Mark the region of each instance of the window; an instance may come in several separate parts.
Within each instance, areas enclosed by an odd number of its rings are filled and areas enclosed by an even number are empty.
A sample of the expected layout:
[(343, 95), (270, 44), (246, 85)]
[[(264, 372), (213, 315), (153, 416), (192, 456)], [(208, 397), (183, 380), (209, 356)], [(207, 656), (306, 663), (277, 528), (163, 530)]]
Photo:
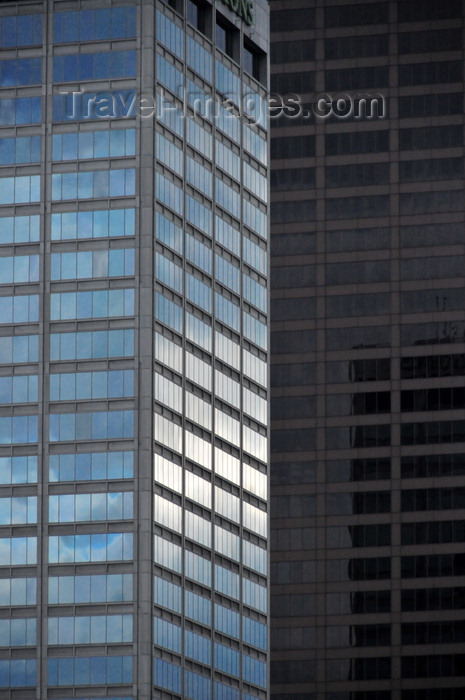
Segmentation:
[(104, 158), (135, 155), (135, 129), (115, 129), (115, 130), (58, 134), (54, 134), (52, 138), (52, 157), (54, 161), (99, 158)]
[(113, 51), (107, 52), (61, 55), (54, 57), (53, 68), (53, 76), (54, 82), (65, 82), (87, 80), (96, 80), (113, 78), (136, 77), (136, 51)]
[(50, 360), (56, 360), (85, 359), (115, 357), (125, 357), (134, 355), (134, 330), (126, 330), (101, 331), (51, 334)]
[(273, 42), (271, 48), (271, 59), (274, 64), (310, 61), (314, 59), (315, 49), (315, 41), (306, 39), (304, 40), (285, 41), (279, 42)]
[(106, 170), (91, 172), (81, 172), (57, 174), (52, 174), (52, 199), (56, 200), (116, 197), (135, 195), (135, 169), (124, 169)]
[(132, 656), (112, 656), (106, 657), (99, 656), (95, 657), (65, 658), (48, 658), (48, 682), (50, 686), (86, 685), (127, 684), (132, 682)]
[(134, 289), (124, 289), (118, 290), (117, 289), (83, 292), (71, 292), (51, 295), (51, 306), (50, 315), (51, 319), (94, 318), (100, 318), (120, 316), (132, 316), (134, 312)]
[(231, 57), (234, 58), (234, 30), (227, 25), (217, 21), (215, 29), (216, 46)]
[(123, 248), (114, 250), (82, 251), (71, 253), (51, 253), (51, 280), (68, 279), (78, 279), (106, 277), (121, 277), (134, 275), (134, 248)]
[(446, 0), (439, 4), (426, 5), (419, 7), (415, 0), (406, 0), (399, 5), (398, 18), (398, 22), (408, 22), (413, 21), (418, 22), (432, 20), (439, 20), (453, 18), (461, 17), (462, 6), (460, 0)]
[(79, 455), (65, 453), (58, 455), (49, 455), (49, 482), (66, 481), (78, 481), (116, 479), (125, 479), (132, 478), (134, 470), (133, 466), (134, 456), (132, 451), (117, 451), (111, 452), (80, 453)]
[(25, 97), (21, 98), (0, 99), (0, 126), (11, 126), (16, 124), (20, 125), (24, 124), (41, 123), (42, 102), (40, 97)]
[(387, 55), (389, 51), (387, 34), (371, 34), (373, 35), (355, 36), (348, 36), (333, 38), (325, 38), (325, 59), (333, 59), (362, 58), (366, 57)]
[(115, 8), (91, 10), (84, 10), (72, 12), (54, 12), (53, 18), (54, 22), (54, 43), (82, 42), (95, 40), (132, 38), (136, 36), (136, 7), (116, 7)]
[(69, 240), (85, 238), (98, 238), (126, 236), (133, 236), (135, 232), (135, 209), (116, 209), (114, 210), (100, 210), (89, 212), (74, 212), (59, 214), (52, 214), (51, 221), (51, 234), (52, 240)]
[(398, 35), (399, 54), (429, 53), (441, 51), (446, 51), (461, 50), (462, 42), (461, 30), (457, 28), (437, 29), (417, 32), (400, 32)]
[(124, 615), (99, 615), (72, 617), (48, 617), (48, 645), (54, 645), (85, 644), (116, 643), (133, 642), (133, 622), (132, 615), (126, 614)]
[(5, 204), (21, 203), (38, 202), (40, 198), (40, 175), (35, 175), (31, 176), (11, 177), (4, 177), (0, 179), (0, 205)]
[(197, 29), (201, 32), (206, 33), (207, 25), (207, 7), (200, 3), (195, 0), (187, 0), (186, 11), (186, 17), (188, 22), (189, 22)]
[(352, 132), (346, 132), (331, 134), (326, 134), (325, 138), (326, 150), (326, 155), (337, 155), (361, 153), (369, 153), (384, 152), (389, 150), (389, 132), (386, 130), (374, 130), (376, 131)]
[(28, 137), (6, 138), (0, 139), (0, 161), (2, 165), (22, 164), (40, 162), (40, 156), (41, 136), (30, 136)]
[(376, 3), (370, 3), (346, 5), (325, 8), (325, 27), (331, 27), (358, 26), (384, 23), (388, 22), (388, 15), (389, 7), (387, 2), (380, 2)]
[(306, 8), (304, 9), (297, 9), (274, 11), (271, 15), (271, 31), (275, 32), (296, 31), (314, 29), (315, 25), (315, 9)]
[(35, 14), (33, 15), (25, 15), (4, 17), (0, 19), (0, 45), (2, 49), (18, 46), (42, 45), (42, 14)]
[(36, 84), (41, 84), (42, 80), (42, 59), (38, 57), (32, 58), (16, 59), (0, 61), (0, 87), (20, 86)]
[[(123, 533), (80, 535), (49, 536), (49, 563), (120, 561), (129, 561), (133, 559), (133, 533)], [(67, 677), (66, 684), (70, 683)]]
[(102, 411), (90, 413), (50, 414), (50, 442), (64, 441), (87, 440), (122, 438), (131, 438), (134, 434), (134, 412), (129, 410), (121, 411)]

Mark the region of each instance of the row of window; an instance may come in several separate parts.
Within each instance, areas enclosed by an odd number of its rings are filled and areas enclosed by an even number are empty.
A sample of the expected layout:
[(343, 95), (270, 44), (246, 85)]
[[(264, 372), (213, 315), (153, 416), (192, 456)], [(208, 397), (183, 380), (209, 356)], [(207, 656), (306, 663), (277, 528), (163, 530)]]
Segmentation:
[(103, 8), (92, 10), (85, 10), (69, 12), (54, 12), (53, 19), (53, 39), (55, 43), (85, 42), (99, 40), (132, 38), (136, 36), (136, 24), (137, 12), (136, 7), (128, 7)]
[(23, 97), (17, 98), (0, 99), (0, 126), (8, 126), (40, 123), (42, 116), (42, 102), (41, 97)]
[(55, 82), (63, 82), (130, 77), (136, 77), (136, 52), (132, 50), (121, 51), (73, 54), (54, 56), (53, 63), (53, 78)]
[[(52, 333), (50, 337), (50, 360), (93, 359), (115, 357), (130, 357), (134, 355), (134, 333), (133, 329), (121, 330), (97, 331), (63, 333)], [(29, 336), (34, 339), (38, 336)], [(2, 341), (0, 337), (0, 350)], [(21, 340), (28, 337), (24, 336)], [(16, 336), (13, 340), (17, 340)]]
[(133, 676), (132, 672), (133, 656), (101, 656), (99, 657), (53, 658), (48, 659), (48, 686), (74, 686), (85, 685), (128, 684), (132, 682)]
[(6, 165), (32, 163), (36, 163), (40, 162), (41, 156), (41, 136), (25, 136), (27, 137), (7, 138), (0, 138), (0, 161), (1, 165)]
[(0, 404), (23, 403), (38, 402), (38, 375), (26, 375), (24, 376), (0, 377)]
[[(182, 671), (182, 667), (161, 659), (155, 658), (154, 663), (154, 674), (157, 686), (181, 694), (182, 680), (184, 675), (184, 688), (189, 697), (209, 700), (211, 696), (211, 680), (209, 676), (203, 676), (188, 670)], [(262, 687), (266, 686), (266, 666), (263, 662), (242, 653), (242, 679)], [(239, 655), (237, 651), (216, 643), (217, 653), (215, 668), (227, 673), (231, 665), (231, 659), (234, 654)], [(225, 695), (219, 687), (222, 698), (238, 698), (239, 694), (231, 695), (228, 687), (217, 682), (214, 687), (221, 686), (227, 690)], [(244, 698), (255, 700), (255, 696), (244, 694)], [(236, 663), (239, 664), (239, 657)]]
[(26, 58), (6, 60), (0, 61), (0, 87), (21, 86), (28, 85), (41, 84), (42, 80), (42, 61), (41, 57), (35, 57), (33, 58)]
[(0, 18), (0, 46), (5, 49), (17, 46), (42, 45), (42, 14), (36, 14), (28, 15), (26, 14), (17, 16), (7, 16)]
[[(125, 410), (123, 411), (105, 411), (80, 413), (50, 414), (50, 434), (49, 438), (50, 442), (64, 441), (87, 440), (122, 438), (132, 438), (134, 434), (134, 411)], [(23, 422), (28, 418), (30, 423), (35, 418), (35, 426), (37, 422), (37, 417), (21, 417)], [(13, 421), (19, 419), (0, 419)], [(31, 439), (27, 442), (37, 441)], [(14, 436), (20, 431), (18, 427), (17, 432)]]
[[(127, 196), (135, 194), (135, 169), (122, 169), (118, 170), (52, 174), (52, 200), (57, 200)], [(16, 186), (19, 190), (19, 196), (26, 197), (22, 192), (26, 186), (25, 178), (15, 178), (18, 182)], [(34, 201), (34, 199), (12, 199), (10, 194), (10, 201)], [(34, 197), (35, 190), (31, 191), (30, 197)], [(6, 178), (3, 180), (13, 180), (13, 178)], [(37, 180), (37, 188), (39, 176), (35, 176)], [(6, 203), (1, 200), (0, 203)]]
[(68, 617), (48, 617), (47, 621), (48, 631), (48, 645), (83, 644), (121, 643), (133, 641), (133, 616), (129, 614), (123, 615), (100, 615)]
[[(51, 253), (51, 280), (128, 276), (135, 275), (134, 248), (125, 248), (127, 249), (83, 251), (68, 253)], [(0, 258), (0, 266), (4, 259)], [(17, 255), (14, 260), (18, 259)]]
[[(112, 371), (69, 373), (50, 375), (50, 401), (108, 398), (125, 397), (134, 396), (134, 370), (114, 370)], [(1, 399), (1, 382), (0, 378), (0, 401)]]
[[(156, 535), (154, 539), (154, 557), (158, 565), (181, 574), (184, 567), (184, 575), (196, 582), (208, 587), (212, 587), (212, 563), (209, 558), (201, 556), (181, 547), (173, 542), (164, 539)], [(266, 614), (267, 606), (266, 587), (247, 578), (241, 578), (236, 572), (214, 563), (214, 589), (235, 600), (239, 598), (242, 588), (242, 596), (244, 604)]]
[(134, 289), (105, 290), (82, 292), (74, 292), (51, 294), (51, 301), (50, 316), (51, 320), (81, 318), (104, 318), (118, 316), (134, 316)]
[(57, 214), (52, 214), (51, 221), (51, 240), (69, 240), (87, 238), (103, 238), (108, 237), (135, 236), (135, 209), (116, 209), (114, 210), (99, 210), (86, 212), (82, 211)]
[(0, 197), (0, 205), (18, 203), (39, 202), (40, 198), (40, 175), (34, 175), (32, 176), (6, 177), (1, 178)]
[[(48, 604), (98, 603), (103, 602), (129, 602), (133, 600), (133, 574), (91, 574), (90, 575), (68, 576), (53, 576), (48, 578)], [(35, 581), (35, 579), (23, 579), (27, 581)]]
[(426, 522), (406, 523), (401, 525), (401, 538), (402, 544), (408, 545), (413, 544), (445, 543), (462, 542), (465, 535), (465, 521), (458, 520), (456, 521), (446, 521)]
[(73, 494), (49, 495), (49, 522), (69, 522), (130, 519), (133, 517), (133, 492), (113, 492), (111, 493)]
[(53, 161), (118, 157), (135, 155), (135, 129), (116, 129), (110, 130), (72, 133), (54, 134), (52, 138), (52, 157)]

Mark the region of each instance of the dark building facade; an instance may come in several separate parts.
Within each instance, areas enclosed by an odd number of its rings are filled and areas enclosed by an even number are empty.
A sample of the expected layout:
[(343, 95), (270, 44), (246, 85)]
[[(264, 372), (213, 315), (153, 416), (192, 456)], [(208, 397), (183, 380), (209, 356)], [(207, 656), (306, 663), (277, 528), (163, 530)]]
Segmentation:
[[(5, 700), (266, 700), (268, 696), (268, 517), (267, 513), (268, 393), (268, 137), (264, 123), (268, 65), (268, 4), (263, 0), (234, 4), (209, 0), (26, 0), (0, 3), (0, 699)], [(257, 112), (242, 113), (242, 103), (254, 104)]]
[(346, 1), (272, 0), (272, 93), (297, 94), (304, 113), (272, 120), (272, 601), (272, 700), (459, 700), (465, 693), (465, 388), (463, 100), (463, 49), (464, 7), (460, 0), (437, 2), (387, 1), (350, 3)]

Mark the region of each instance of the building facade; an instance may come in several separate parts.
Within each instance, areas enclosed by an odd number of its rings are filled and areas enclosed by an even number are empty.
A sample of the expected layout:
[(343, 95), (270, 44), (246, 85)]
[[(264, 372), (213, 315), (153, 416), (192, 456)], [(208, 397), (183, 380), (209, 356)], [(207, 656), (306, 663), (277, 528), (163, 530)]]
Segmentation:
[(0, 5), (0, 699), (160, 700), (170, 699), (263, 700), (267, 699), (267, 313), (268, 239), (267, 137), (264, 104), (267, 76), (268, 6), (263, 0), (251, 2), (123, 0), (28, 0)]
[[(459, 0), (437, 2), (317, 0), (271, 0), (272, 92), (287, 96), (287, 115), (272, 121), (272, 217), (272, 696), (273, 700), (457, 700), (465, 693), (465, 533), (464, 366), (465, 354), (464, 293), (463, 48), (464, 8)], [(299, 117), (290, 107), (296, 94), (304, 110)]]

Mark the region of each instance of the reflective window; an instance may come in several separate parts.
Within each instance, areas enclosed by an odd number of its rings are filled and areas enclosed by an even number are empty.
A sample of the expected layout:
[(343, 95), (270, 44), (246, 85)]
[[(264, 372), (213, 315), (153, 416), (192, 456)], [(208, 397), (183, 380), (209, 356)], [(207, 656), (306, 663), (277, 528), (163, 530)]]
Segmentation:
[(171, 221), (160, 213), (156, 211), (155, 218), (155, 237), (165, 245), (182, 254), (183, 250), (183, 232), (181, 228), (177, 226)]
[(204, 194), (212, 198), (212, 173), (197, 160), (187, 155), (186, 160), (186, 181), (190, 183)]
[(129, 77), (136, 77), (136, 51), (114, 51), (107, 52), (75, 54), (54, 56), (53, 69), (53, 76), (54, 82), (64, 82)]
[(37, 482), (37, 456), (15, 456), (11, 457), (0, 457), (0, 483), (5, 484), (28, 483), (33, 483)]
[[(180, 26), (178, 26), (161, 12), (157, 10), (156, 15), (156, 37), (158, 41), (169, 49), (173, 53), (182, 60), (184, 56), (184, 34)], [(190, 65), (196, 65), (191, 61), (189, 61)]]
[(51, 280), (69, 279), (130, 276), (134, 274), (134, 248), (90, 251), (81, 251), (74, 253), (51, 254)]
[(38, 401), (38, 375), (28, 375), (26, 376), (0, 377), (0, 404), (23, 403), (35, 402)]
[(125, 438), (134, 437), (134, 412), (127, 410), (122, 411), (102, 411), (90, 413), (50, 414), (50, 442), (98, 439)]
[(189, 144), (211, 160), (212, 154), (212, 134), (205, 124), (205, 123), (192, 117), (186, 121), (186, 138)]
[(209, 82), (212, 82), (212, 55), (210, 51), (208, 51), (202, 46), (192, 37), (188, 35), (187, 38), (187, 62), (190, 68), (191, 67), (204, 78)]
[(4, 49), (17, 46), (42, 45), (42, 14), (34, 14), (28, 15), (13, 16), (0, 18), (0, 47)]
[(181, 653), (182, 645), (181, 636), (182, 638), (182, 627), (156, 617), (154, 619), (153, 642), (156, 646), (160, 646), (175, 652)]
[(41, 97), (24, 97), (20, 98), (0, 99), (0, 126), (5, 126), (36, 123), (41, 123), (42, 106)]
[(23, 336), (6, 336), (0, 337), (0, 364), (20, 363), (33, 362), (37, 362), (39, 357), (38, 344), (38, 335), (27, 335)]
[(37, 322), (39, 319), (39, 299), (38, 295), (18, 295), (16, 296), (10, 296), (0, 297), (2, 304), (2, 315), (0, 321), (1, 324), (12, 323), (18, 323)]
[(33, 565), (37, 563), (37, 537), (20, 537), (6, 538), (4, 537), (0, 539), (1, 562), (5, 566), (28, 565)]
[(183, 190), (173, 182), (158, 172), (155, 175), (156, 184), (155, 189), (155, 195), (158, 200), (175, 211), (178, 214), (182, 216), (183, 212)]
[(132, 356), (134, 352), (134, 330), (124, 330), (102, 331), (50, 334), (50, 360), (58, 360), (82, 359)]
[(49, 455), (49, 478), (50, 482), (61, 481), (78, 481), (116, 479), (125, 479), (133, 477), (133, 467), (134, 455), (132, 451), (103, 452), (53, 455)]
[(94, 603), (101, 602), (128, 602), (133, 600), (133, 574), (93, 574), (91, 575), (69, 576), (52, 576), (48, 578), (48, 604)]
[(37, 496), (17, 496), (13, 497), (0, 499), (0, 524), (28, 524), (37, 522)]
[(0, 579), (0, 606), (21, 606), (36, 605), (37, 601), (37, 578), (4, 578)]
[(115, 130), (58, 134), (54, 134), (52, 138), (52, 157), (54, 161), (104, 158), (135, 155), (135, 129), (116, 129)]
[(36, 659), (24, 659), (0, 660), (0, 686), (7, 689), (12, 688), (36, 685)]
[(21, 164), (40, 162), (40, 157), (41, 136), (30, 136), (28, 137), (6, 138), (0, 139), (0, 161), (1, 165)]
[(51, 294), (50, 302), (51, 302), (50, 316), (52, 320), (61, 319), (86, 318), (100, 318), (118, 316), (134, 316), (134, 289), (127, 289), (115, 290), (111, 289), (98, 291), (60, 293), (62, 294)]
[(68, 12), (54, 12), (54, 34), (53, 38), (55, 43), (61, 43), (110, 39), (132, 38), (136, 36), (136, 7), (124, 7)]
[(13, 257), (0, 257), (0, 283), (6, 284), (26, 282), (35, 282), (39, 280), (39, 255), (31, 255), (25, 256), (17, 255)]
[(0, 224), (2, 231), (2, 239), (0, 245), (5, 244), (29, 242), (34, 242), (39, 240), (40, 236), (40, 217), (38, 216), (28, 216), (4, 217), (0, 219)]
[(49, 536), (49, 563), (80, 562), (117, 561), (128, 561), (133, 559), (133, 533), (114, 533), (110, 534), (72, 535)]
[(25, 58), (0, 61), (0, 87), (18, 86), (37, 84), (41, 84), (42, 80), (42, 60), (39, 56), (35, 58)]
[(0, 444), (31, 443), (37, 442), (38, 438), (38, 416), (15, 416), (11, 417), (0, 417)]
[(37, 202), (40, 198), (40, 175), (34, 175), (32, 176), (10, 177), (4, 177), (0, 179), (0, 205), (5, 204)]
[[(182, 599), (182, 591), (181, 587), (162, 578), (155, 576), (154, 579), (154, 602), (159, 605), (175, 612), (181, 613)], [(189, 594), (194, 595), (185, 590), (186, 597)]]
[(16, 618), (14, 619), (0, 619), (0, 647), (34, 646), (36, 643), (36, 620), (33, 618)]
[(48, 628), (48, 644), (52, 645), (112, 643), (131, 642), (133, 638), (133, 615), (101, 615), (70, 617), (49, 617), (47, 622)]
[(180, 666), (158, 658), (155, 658), (153, 664), (153, 670), (155, 682), (157, 686), (177, 693), (181, 693), (181, 668)]
[(127, 196), (135, 194), (135, 169), (124, 169), (118, 170), (52, 174), (52, 200), (78, 199)]
[(52, 214), (51, 221), (51, 240), (68, 240), (84, 238), (95, 238), (125, 236), (133, 236), (135, 232), (135, 209), (118, 209), (116, 210), (104, 210), (88, 212), (75, 212), (59, 214)]
[(157, 80), (168, 88), (173, 93), (178, 96), (180, 96), (180, 91), (184, 84), (184, 80), (183, 73), (171, 63), (159, 54), (156, 55), (157, 75)]
[(133, 660), (132, 656), (99, 656), (95, 657), (63, 658), (49, 658), (48, 663), (48, 684), (52, 686), (73, 685), (73, 686), (86, 685), (125, 684), (132, 682), (132, 666)]
[(49, 522), (61, 522), (132, 519), (133, 515), (133, 492), (113, 493), (107, 494), (103, 493), (58, 495), (49, 495)]

